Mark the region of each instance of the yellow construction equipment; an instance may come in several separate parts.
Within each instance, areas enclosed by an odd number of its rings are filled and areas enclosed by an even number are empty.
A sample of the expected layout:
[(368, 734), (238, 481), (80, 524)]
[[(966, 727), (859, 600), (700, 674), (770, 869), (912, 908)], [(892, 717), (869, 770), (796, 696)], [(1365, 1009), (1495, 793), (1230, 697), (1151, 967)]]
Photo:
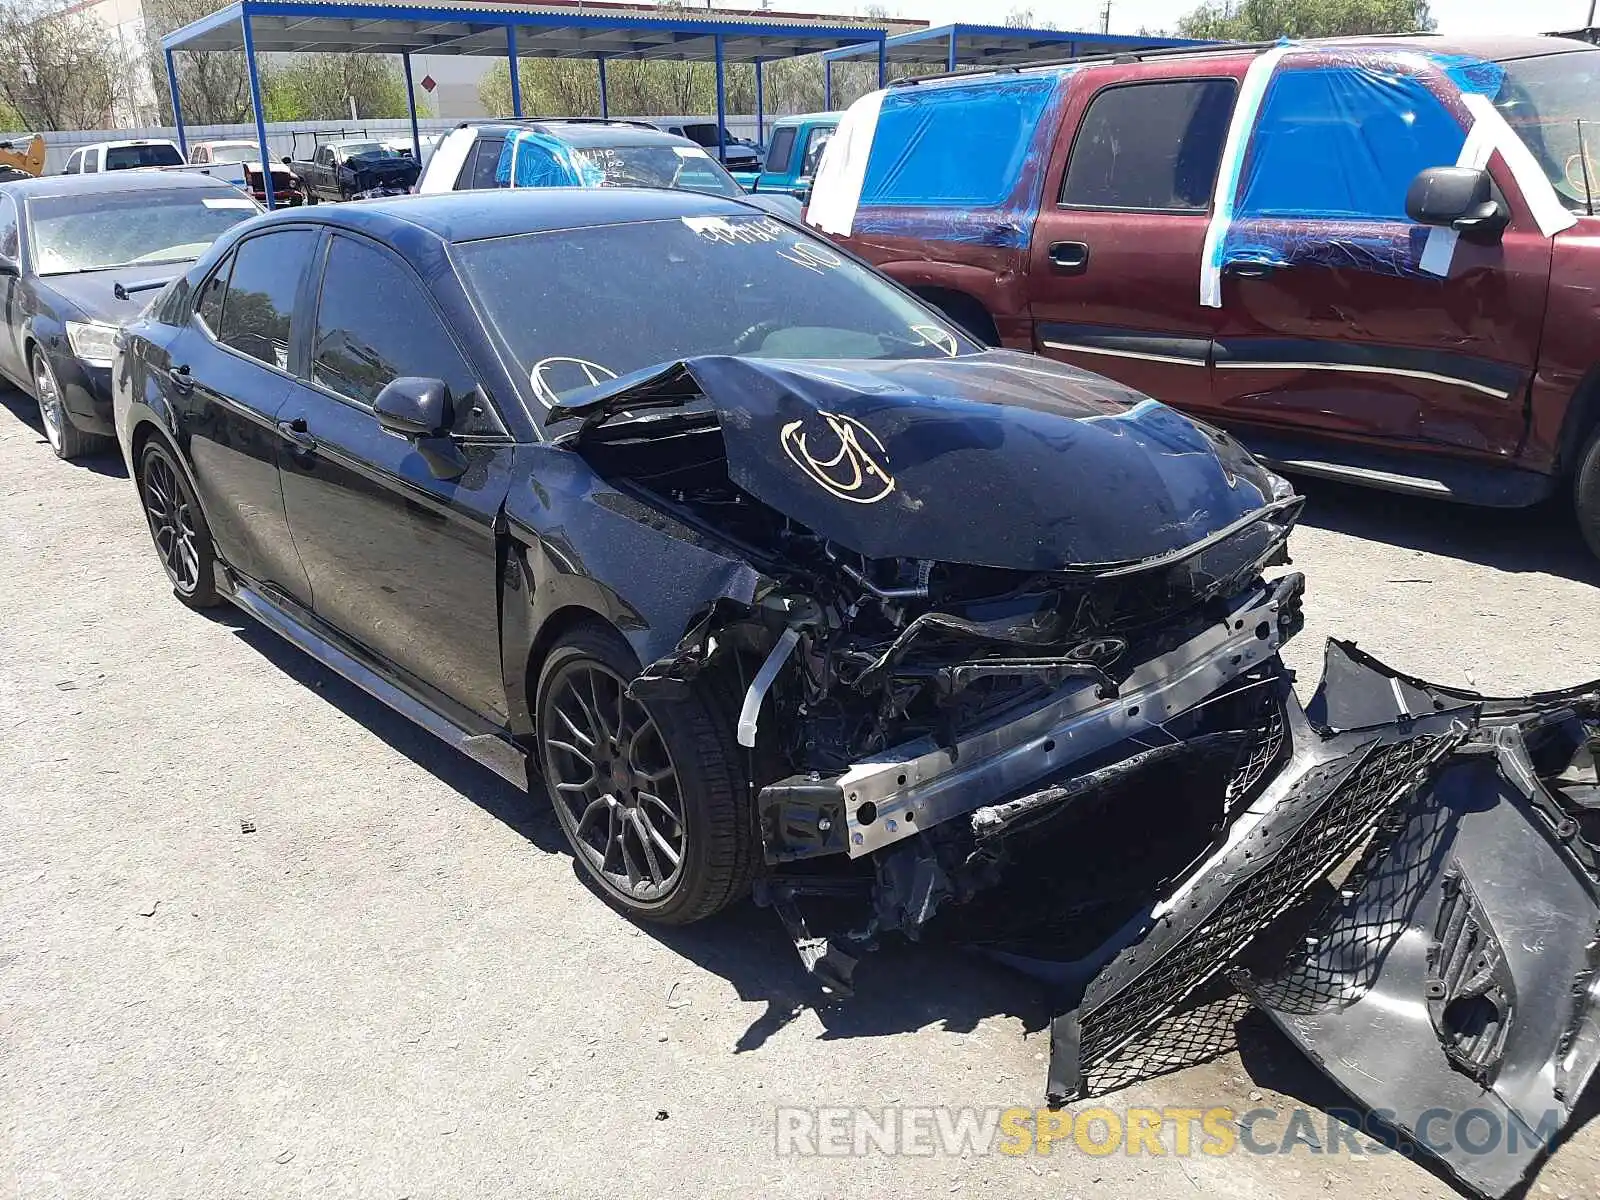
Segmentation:
[(45, 140), (38, 134), (0, 135), (0, 167), (7, 168), (35, 177), (43, 174), (46, 152)]

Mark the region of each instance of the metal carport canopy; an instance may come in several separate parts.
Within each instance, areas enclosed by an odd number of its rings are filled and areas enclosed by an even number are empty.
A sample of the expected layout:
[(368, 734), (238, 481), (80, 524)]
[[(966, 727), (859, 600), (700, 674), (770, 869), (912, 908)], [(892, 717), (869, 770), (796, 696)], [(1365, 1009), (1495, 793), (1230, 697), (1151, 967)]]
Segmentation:
[[(414, 139), (421, 160), (409, 55), (416, 53), (508, 57), (514, 115), (522, 116), (517, 56), (596, 60), (601, 78), (602, 115), (606, 111), (605, 64), (608, 59), (654, 59), (716, 63), (719, 143), (726, 115), (724, 67), (727, 62), (755, 64), (757, 76), (758, 136), (761, 125), (761, 65), (767, 61), (846, 48), (877, 56), (881, 83), (887, 30), (872, 24), (834, 25), (777, 16), (755, 20), (706, 12), (667, 16), (644, 10), (510, 6), (469, 3), (398, 4), (359, 0), (318, 3), (307, 0), (239, 0), (162, 38), (180, 146), (186, 149), (173, 53), (177, 52), (244, 51), (264, 166), (268, 157), (256, 55), (337, 52), (398, 54), (403, 59)], [(262, 171), (269, 208), (274, 202), (270, 171)]]

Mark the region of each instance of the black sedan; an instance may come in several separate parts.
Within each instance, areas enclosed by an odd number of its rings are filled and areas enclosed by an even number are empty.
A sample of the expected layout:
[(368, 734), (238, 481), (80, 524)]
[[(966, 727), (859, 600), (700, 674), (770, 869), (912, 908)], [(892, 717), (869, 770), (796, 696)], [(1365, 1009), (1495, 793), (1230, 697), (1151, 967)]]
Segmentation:
[(202, 254), (220, 233), (262, 210), (248, 197), (207, 177), (180, 173), (117, 173), (113, 175), (52, 176), (0, 184), (0, 286), (5, 320), (0, 332), (0, 373), (37, 399), (49, 444), (58, 456), (68, 460), (112, 447), (110, 371), (118, 325), (137, 314), (159, 289)]
[[(718, 910), (779, 864), (802, 858), (868, 859), (925, 844), (915, 836), (1146, 729), (1110, 698), (1131, 673), (1166, 720), (1269, 664), (1292, 625), (1298, 581), (1263, 584), (1259, 567), (1280, 554), (1300, 501), (1232, 441), (1098, 376), (1010, 351), (986, 351), (910, 294), (811, 234), (737, 201), (682, 192), (534, 190), (407, 197), (269, 215), (232, 231), (126, 329), (115, 377), (117, 430), (162, 561), (180, 600), (197, 607), (228, 599), (396, 708), (524, 787), (541, 772), (578, 862), (610, 901), (637, 917), (686, 923)], [(1026, 766), (1013, 753), (1064, 721), (1082, 727)], [(1189, 724), (1244, 719), (1225, 699)]]

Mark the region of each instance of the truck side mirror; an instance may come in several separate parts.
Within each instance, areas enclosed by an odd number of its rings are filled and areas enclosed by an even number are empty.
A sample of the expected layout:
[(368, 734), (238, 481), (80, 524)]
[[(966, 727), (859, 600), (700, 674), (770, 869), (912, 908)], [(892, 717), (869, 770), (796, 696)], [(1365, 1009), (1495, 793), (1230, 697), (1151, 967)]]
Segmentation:
[(281, 162), (285, 165), (290, 165), (293, 161), (291, 156), (286, 155), (281, 158)]
[(1419, 173), (1408, 189), (1405, 208), (1408, 217), (1420, 224), (1452, 229), (1470, 240), (1491, 243), (1498, 241), (1509, 222), (1509, 215), (1503, 203), (1494, 197), (1491, 177), (1486, 170), (1453, 166), (1428, 168)]

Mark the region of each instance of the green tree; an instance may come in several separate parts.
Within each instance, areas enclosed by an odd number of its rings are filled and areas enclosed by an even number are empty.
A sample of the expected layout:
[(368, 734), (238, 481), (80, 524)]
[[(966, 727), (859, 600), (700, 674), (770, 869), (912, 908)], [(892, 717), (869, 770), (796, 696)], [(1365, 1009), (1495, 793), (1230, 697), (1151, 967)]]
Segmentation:
[(62, 9), (44, 0), (10, 0), (0, 7), (0, 102), (12, 111), (23, 126), (31, 130), (65, 130), (103, 128), (110, 120), (114, 85), (121, 79), (122, 67), (105, 28), (96, 18), (70, 8)]
[(1181, 36), (1214, 40), (1263, 41), (1281, 37), (1302, 38), (1427, 31), (1435, 26), (1427, 0), (1208, 0), (1179, 20), (1179, 32)]
[(408, 115), (404, 81), (391, 55), (361, 54), (317, 54), (294, 57), (272, 71), (265, 85), (263, 102), (269, 120), (280, 121), (350, 119), (353, 99), (356, 119), (396, 118)]
[[(195, 53), (179, 51), (174, 57), (185, 123), (195, 125), (240, 123), (250, 119), (250, 96), (243, 54), (222, 52)], [(173, 120), (164, 56), (160, 44), (162, 37), (223, 7), (230, 0), (143, 0), (147, 46), (145, 62), (159, 96), (164, 122)], [(267, 75), (266, 62), (262, 60), (263, 81)]]

